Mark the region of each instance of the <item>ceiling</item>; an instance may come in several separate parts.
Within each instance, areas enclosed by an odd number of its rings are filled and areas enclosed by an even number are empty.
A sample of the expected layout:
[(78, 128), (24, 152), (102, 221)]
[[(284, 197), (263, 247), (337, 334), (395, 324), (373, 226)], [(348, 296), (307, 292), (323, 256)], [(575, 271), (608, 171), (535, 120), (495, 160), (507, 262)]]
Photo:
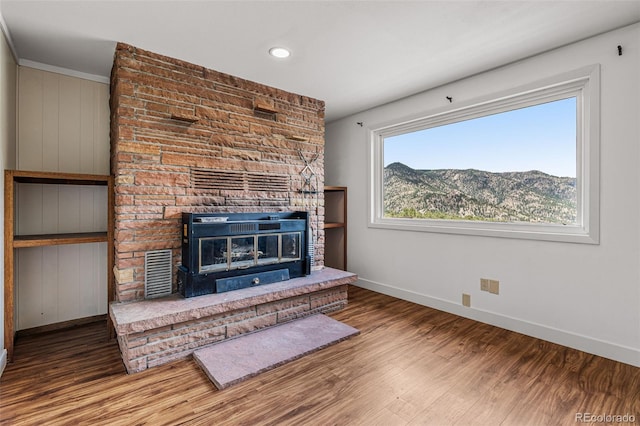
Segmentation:
[[(548, 1), (544, 0), (478, 1), (366, 1), (305, 1), (237, 0), (233, 1), (203, 0), (143, 1), (0, 0), (0, 11), (20, 64), (58, 67), (92, 75), (105, 81), (110, 72), (116, 42), (121, 42), (261, 83), (325, 101), (328, 122), (416, 93), (607, 31), (640, 21), (640, 1)], [(266, 53), (271, 46), (285, 46), (293, 52), (288, 59), (274, 59)]]

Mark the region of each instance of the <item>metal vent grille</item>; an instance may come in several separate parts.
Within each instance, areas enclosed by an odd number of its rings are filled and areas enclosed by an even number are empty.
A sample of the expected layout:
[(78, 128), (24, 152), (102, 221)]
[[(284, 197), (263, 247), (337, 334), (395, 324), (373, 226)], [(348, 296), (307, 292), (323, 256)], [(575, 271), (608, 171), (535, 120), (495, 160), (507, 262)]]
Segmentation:
[(145, 298), (155, 298), (171, 294), (172, 288), (172, 250), (159, 250), (157, 251), (149, 251), (145, 253)]
[(236, 233), (244, 233), (255, 232), (257, 229), (256, 224), (252, 223), (239, 223), (235, 224), (231, 224), (230, 227), (230, 231)]
[(289, 176), (283, 175), (275, 175), (263, 173), (236, 171), (225, 171), (193, 168), (191, 171), (191, 183), (193, 188), (205, 191), (220, 190), (253, 191), (264, 191), (289, 192)]

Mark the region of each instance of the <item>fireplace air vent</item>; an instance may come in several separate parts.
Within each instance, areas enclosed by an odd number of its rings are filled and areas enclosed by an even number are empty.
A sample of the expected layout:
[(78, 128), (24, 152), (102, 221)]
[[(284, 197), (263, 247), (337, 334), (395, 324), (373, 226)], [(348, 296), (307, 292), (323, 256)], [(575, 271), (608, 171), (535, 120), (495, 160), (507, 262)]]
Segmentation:
[(289, 177), (284, 175), (276, 175), (264, 173), (237, 171), (228, 171), (192, 168), (191, 173), (191, 183), (193, 188), (202, 191), (225, 190), (248, 191), (253, 191), (260, 192), (264, 191), (277, 192), (289, 192)]
[(149, 251), (145, 253), (145, 298), (153, 298), (160, 297), (171, 294), (172, 288), (172, 270), (171, 266), (172, 250), (159, 250), (157, 251)]
[(257, 228), (256, 224), (254, 223), (234, 223), (230, 225), (230, 231), (236, 233), (245, 233), (254, 232)]

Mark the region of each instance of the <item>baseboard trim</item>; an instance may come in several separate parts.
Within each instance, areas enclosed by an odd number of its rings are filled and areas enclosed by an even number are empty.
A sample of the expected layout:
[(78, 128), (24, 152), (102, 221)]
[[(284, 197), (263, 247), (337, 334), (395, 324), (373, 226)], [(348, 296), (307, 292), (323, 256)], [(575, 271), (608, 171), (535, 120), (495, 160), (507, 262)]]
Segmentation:
[(638, 367), (640, 367), (640, 350), (546, 326), (499, 314), (494, 312), (473, 308), (468, 308), (450, 301), (421, 294), (385, 284), (361, 278), (354, 285), (401, 299), (488, 324), (575, 349)]
[(1, 377), (4, 371), (7, 364), (7, 350), (5, 349), (3, 349), (0, 355), (0, 377)]
[(100, 314), (94, 316), (79, 318), (62, 322), (45, 325), (16, 331), (16, 337), (23, 337), (46, 333), (81, 326), (88, 324), (107, 320), (107, 314)]

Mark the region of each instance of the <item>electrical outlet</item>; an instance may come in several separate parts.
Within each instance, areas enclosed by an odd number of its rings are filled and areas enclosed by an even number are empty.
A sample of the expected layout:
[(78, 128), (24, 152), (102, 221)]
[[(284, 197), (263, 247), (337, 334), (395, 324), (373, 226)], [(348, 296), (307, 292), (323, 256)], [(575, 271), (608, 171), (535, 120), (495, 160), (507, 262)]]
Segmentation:
[(471, 298), (470, 294), (467, 294), (463, 293), (462, 296), (462, 305), (466, 307), (470, 307), (471, 303)]
[(489, 286), (488, 291), (493, 294), (499, 294), (499, 281), (497, 280), (488, 280), (489, 282)]
[(489, 291), (489, 279), (481, 278), (480, 281), (480, 287), (481, 291)]

